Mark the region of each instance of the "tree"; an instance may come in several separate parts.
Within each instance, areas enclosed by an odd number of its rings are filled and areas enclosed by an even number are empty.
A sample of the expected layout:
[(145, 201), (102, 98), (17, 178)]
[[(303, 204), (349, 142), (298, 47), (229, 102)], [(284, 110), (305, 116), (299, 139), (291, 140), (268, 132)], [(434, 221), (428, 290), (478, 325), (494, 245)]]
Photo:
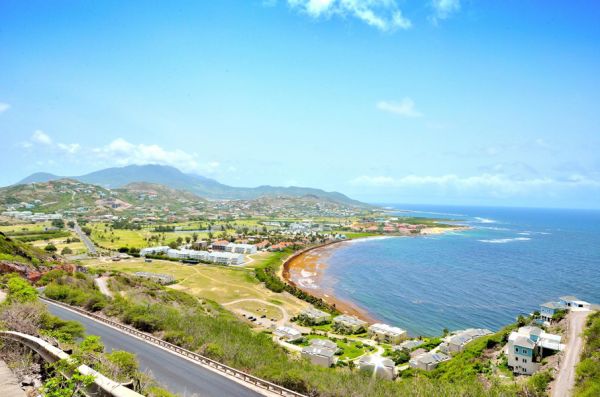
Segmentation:
[(73, 253), (72, 249), (68, 247), (64, 247), (61, 252), (61, 255), (69, 255)]
[(63, 220), (61, 219), (53, 219), (51, 223), (53, 227), (60, 228), (60, 229), (64, 228), (65, 224)]
[(71, 220), (72, 221), (68, 221), (67, 226), (68, 224), (69, 228), (74, 228), (75, 224), (75, 222)]
[(195, 231), (192, 235), (192, 241), (195, 242), (198, 240), (198, 235)]
[(44, 250), (48, 252), (49, 253), (53, 253), (57, 251), (57, 247), (54, 244), (50, 243), (44, 247)]
[(92, 230), (90, 227), (85, 226), (80, 229), (84, 232), (82, 233), (84, 233), (89, 236), (90, 234), (91, 236)]
[(8, 281), (7, 285), (9, 293), (8, 294), (8, 298), (9, 302), (17, 302), (21, 303), (32, 302), (37, 300), (37, 290), (30, 285), (27, 281), (18, 276), (12, 276)]

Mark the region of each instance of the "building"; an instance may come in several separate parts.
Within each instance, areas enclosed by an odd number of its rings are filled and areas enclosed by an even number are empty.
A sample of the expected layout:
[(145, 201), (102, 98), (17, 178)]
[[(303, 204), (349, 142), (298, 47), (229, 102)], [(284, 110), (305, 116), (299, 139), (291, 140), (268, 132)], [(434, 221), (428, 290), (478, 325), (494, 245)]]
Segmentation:
[(392, 380), (396, 377), (396, 370), (395, 363), (391, 359), (382, 357), (377, 355), (368, 355), (360, 358), (358, 363), (359, 369), (375, 375), (385, 379)]
[(191, 244), (191, 248), (195, 250), (206, 250), (208, 247), (208, 242), (204, 240), (199, 240), (201, 241), (196, 241)]
[(213, 242), (211, 245), (212, 250), (215, 251), (225, 251), (227, 246), (230, 242), (226, 240), (220, 240)]
[(140, 250), (140, 256), (143, 257), (147, 255), (155, 255), (162, 254), (160, 253), (166, 254), (171, 248), (167, 246), (158, 246), (156, 247), (152, 247), (144, 248)]
[(320, 339), (313, 339), (309, 346), (303, 348), (301, 352), (302, 358), (308, 359), (312, 364), (330, 368), (336, 361), (336, 354), (338, 351), (337, 345), (332, 341)]
[(385, 324), (379, 323), (371, 325), (368, 329), (368, 334), (370, 338), (375, 340), (381, 342), (392, 344), (399, 344), (403, 340), (407, 338), (407, 331), (403, 329)]
[(554, 314), (561, 310), (566, 310), (566, 306), (558, 302), (546, 302), (540, 306), (540, 319), (543, 322), (552, 322)]
[(346, 315), (341, 315), (333, 318), (333, 328), (337, 333), (344, 334), (354, 334), (359, 333), (364, 331), (367, 324), (366, 322), (361, 320), (354, 316)]
[(230, 243), (225, 246), (225, 251), (228, 252), (236, 253), (241, 254), (253, 254), (257, 252), (257, 250), (256, 246), (251, 244), (246, 244)]
[(301, 312), (298, 317), (301, 321), (308, 325), (317, 325), (325, 323), (329, 323), (331, 320), (331, 315), (323, 311), (317, 309), (313, 307), (309, 307)]
[(407, 340), (392, 348), (395, 350), (400, 350), (411, 351), (424, 344), (425, 342), (421, 340)]
[(560, 343), (561, 337), (560, 335), (549, 334), (537, 327), (533, 326), (526, 326), (520, 328), (516, 331), (511, 332), (505, 350), (508, 360), (508, 366), (514, 373), (519, 374), (531, 375), (537, 371), (543, 357), (563, 349), (565, 346)]
[(212, 252), (208, 254), (210, 262), (221, 264), (231, 265), (238, 266), (244, 264), (244, 257), (242, 254), (238, 254), (226, 252)]
[(470, 342), (475, 339), (493, 333), (487, 329), (468, 329), (454, 332), (444, 338), (443, 342), (440, 345), (440, 351), (447, 354), (451, 353), (460, 352), (464, 349), (464, 346)]
[(563, 296), (559, 298), (559, 303), (565, 306), (569, 309), (579, 309), (590, 310), (591, 306), (591, 304), (587, 302), (579, 300), (574, 296)]
[(443, 353), (437, 352), (438, 353), (430, 352), (426, 352), (418, 355), (411, 359), (409, 362), (410, 367), (425, 370), (430, 371), (436, 368), (439, 363), (449, 360), (450, 358), (449, 356)]
[(285, 326), (281, 326), (276, 328), (273, 334), (281, 340), (289, 342), (292, 342), (300, 340), (303, 338), (302, 333), (298, 330), (292, 327)]

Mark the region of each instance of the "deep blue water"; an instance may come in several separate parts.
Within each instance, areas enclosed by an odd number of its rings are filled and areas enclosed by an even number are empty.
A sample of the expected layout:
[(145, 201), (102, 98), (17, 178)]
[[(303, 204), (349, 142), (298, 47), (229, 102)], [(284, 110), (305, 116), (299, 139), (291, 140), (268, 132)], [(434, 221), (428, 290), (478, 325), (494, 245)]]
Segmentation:
[(540, 304), (563, 295), (573, 295), (593, 303), (600, 303), (600, 211), (576, 210), (508, 208), (416, 206), (399, 205), (393, 207), (418, 211), (412, 215), (458, 219), (470, 226), (471, 230), (426, 237), (405, 237), (345, 243), (330, 256), (322, 283), (340, 298), (351, 301), (370, 312), (373, 316), (388, 323), (405, 328), (413, 335), (438, 335), (443, 328), (458, 329), (469, 327), (484, 327), (496, 330), (513, 321), (517, 315), (539, 309)]

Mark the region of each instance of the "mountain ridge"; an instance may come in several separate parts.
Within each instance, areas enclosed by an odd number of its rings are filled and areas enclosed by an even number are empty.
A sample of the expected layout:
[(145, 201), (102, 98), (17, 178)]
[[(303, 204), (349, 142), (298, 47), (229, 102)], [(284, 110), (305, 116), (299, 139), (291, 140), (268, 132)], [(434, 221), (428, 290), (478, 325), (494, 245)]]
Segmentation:
[(306, 187), (291, 186), (287, 187), (264, 185), (256, 187), (235, 187), (223, 184), (213, 179), (196, 174), (185, 173), (174, 167), (154, 164), (146, 165), (130, 165), (122, 167), (111, 167), (79, 176), (60, 176), (44, 172), (39, 172), (32, 174), (18, 182), (14, 185), (47, 182), (67, 178), (108, 188), (120, 188), (132, 183), (140, 182), (160, 184), (178, 190), (185, 190), (204, 198), (215, 199), (253, 199), (264, 196), (282, 196), (301, 197), (307, 195), (313, 195), (317, 197), (359, 207), (364, 207), (369, 205), (353, 199), (341, 193), (333, 191), (329, 192), (321, 189)]

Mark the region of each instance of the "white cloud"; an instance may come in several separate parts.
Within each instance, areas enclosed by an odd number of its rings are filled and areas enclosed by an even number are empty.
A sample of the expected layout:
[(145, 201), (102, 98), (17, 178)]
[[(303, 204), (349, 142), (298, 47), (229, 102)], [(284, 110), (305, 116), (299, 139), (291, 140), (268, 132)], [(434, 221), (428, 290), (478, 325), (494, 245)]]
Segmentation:
[(40, 130), (36, 130), (33, 134), (31, 140), (35, 143), (46, 145), (50, 145), (52, 144), (52, 140), (44, 131)]
[(173, 166), (183, 171), (190, 172), (194, 172), (215, 173), (220, 167), (220, 162), (214, 161), (205, 164), (198, 162), (196, 154), (192, 154), (179, 149), (170, 151), (165, 149), (158, 145), (134, 144), (129, 142), (122, 138), (118, 138), (107, 145), (99, 148), (92, 149), (92, 153), (98, 158), (104, 161), (110, 161), (121, 166), (136, 164), (156, 164)]
[(314, 18), (329, 18), (333, 16), (338, 16), (342, 17), (351, 16), (360, 20), (371, 26), (383, 31), (389, 31), (397, 29), (409, 29), (412, 25), (411, 21), (403, 15), (395, 0), (286, 0), (291, 7), (307, 14)]
[(3, 113), (11, 108), (11, 105), (7, 103), (1, 102), (0, 103), (0, 114)]
[(437, 176), (429, 176), (409, 175), (397, 178), (388, 176), (360, 176), (349, 182), (357, 186), (363, 186), (387, 188), (419, 188), (426, 187), (443, 189), (445, 191), (452, 190), (456, 191), (479, 190), (484, 191), (496, 196), (506, 196), (529, 193), (534, 190), (552, 188), (568, 188), (577, 187), (600, 188), (600, 180), (593, 179), (579, 174), (574, 174), (562, 179), (546, 177), (520, 178), (512, 178), (502, 174), (495, 174), (488, 173), (479, 175), (463, 177), (453, 174), (449, 174)]
[(460, 0), (432, 0), (431, 5), (435, 14), (431, 17), (431, 21), (436, 25), (438, 21), (447, 19), (453, 14), (459, 11), (461, 6), (460, 4)]
[(60, 149), (70, 154), (74, 154), (78, 152), (81, 148), (82, 147), (78, 144), (76, 143), (70, 144), (66, 144), (60, 143), (56, 146)]
[(376, 106), (380, 110), (388, 112), (404, 117), (413, 118), (421, 117), (424, 115), (416, 109), (414, 102), (411, 98), (405, 97), (399, 102), (382, 101), (378, 102)]

